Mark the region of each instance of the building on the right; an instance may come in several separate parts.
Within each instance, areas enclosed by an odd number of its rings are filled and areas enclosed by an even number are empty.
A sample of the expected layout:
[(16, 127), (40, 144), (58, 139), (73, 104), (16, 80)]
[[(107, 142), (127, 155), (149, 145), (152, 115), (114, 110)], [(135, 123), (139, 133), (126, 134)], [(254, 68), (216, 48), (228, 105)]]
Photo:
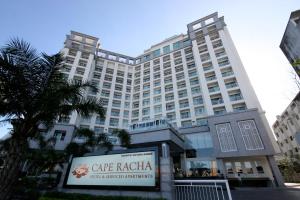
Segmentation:
[(295, 70), (298, 76), (300, 76), (300, 10), (295, 10), (297, 11), (292, 12), (289, 19), (288, 23), (281, 42), (280, 47), (283, 52)]
[(296, 96), (280, 116), (277, 116), (277, 119), (273, 125), (273, 129), (277, 139), (277, 142), (280, 148), (283, 155), (289, 157), (297, 155), (300, 155), (300, 91)]

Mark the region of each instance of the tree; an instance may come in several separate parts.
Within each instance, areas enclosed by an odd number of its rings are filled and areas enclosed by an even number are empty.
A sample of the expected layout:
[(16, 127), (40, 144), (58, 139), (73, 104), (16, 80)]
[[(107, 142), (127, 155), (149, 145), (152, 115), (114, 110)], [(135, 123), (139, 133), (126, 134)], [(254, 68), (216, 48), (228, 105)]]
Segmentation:
[(75, 111), (83, 116), (87, 116), (91, 113), (97, 113), (104, 118), (104, 111), (99, 101), (85, 98), (84, 91), (89, 88), (98, 89), (88, 83), (71, 82), (64, 79), (60, 71), (63, 66), (63, 56), (59, 53), (50, 56), (44, 53), (40, 54), (28, 43), (22, 40), (16, 39), (12, 39), (9, 43), (0, 49), (0, 117), (4, 117), (3, 123), (11, 123), (13, 127), (10, 133), (10, 137), (1, 143), (0, 149), (6, 152), (3, 157), (4, 164), (0, 171), (0, 200), (8, 200), (12, 192), (13, 186), (17, 181), (20, 167), (24, 161), (24, 155), (28, 148), (28, 140), (39, 137), (41, 125), (47, 130), (51, 128), (55, 122), (58, 116), (68, 116), (71, 112)]

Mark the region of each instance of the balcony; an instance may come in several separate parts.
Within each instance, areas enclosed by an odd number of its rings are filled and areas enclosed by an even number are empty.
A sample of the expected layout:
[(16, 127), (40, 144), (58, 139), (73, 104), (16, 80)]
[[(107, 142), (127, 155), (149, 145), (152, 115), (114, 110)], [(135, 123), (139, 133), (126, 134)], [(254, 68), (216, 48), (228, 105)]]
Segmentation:
[(215, 92), (221, 91), (219, 90), (221, 89), (217, 86), (209, 88), (208, 89), (210, 93)]
[(227, 83), (225, 84), (227, 89), (238, 87), (238, 83), (236, 82), (230, 82), (232, 83)]
[(233, 94), (235, 95), (230, 95), (229, 97), (231, 102), (232, 101), (236, 101), (244, 99), (243, 98), (241, 94)]
[(218, 98), (216, 99), (211, 99), (212, 105), (216, 105), (224, 103), (224, 102), (222, 98)]
[(222, 77), (227, 77), (235, 74), (234, 73), (233, 71), (228, 71), (226, 72), (222, 72)]

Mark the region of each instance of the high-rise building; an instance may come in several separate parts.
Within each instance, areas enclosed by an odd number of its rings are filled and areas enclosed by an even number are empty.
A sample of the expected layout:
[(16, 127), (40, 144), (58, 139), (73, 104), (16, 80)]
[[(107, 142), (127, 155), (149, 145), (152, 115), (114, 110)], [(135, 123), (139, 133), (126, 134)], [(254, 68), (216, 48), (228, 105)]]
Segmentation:
[(284, 156), (292, 157), (298, 155), (300, 155), (300, 91), (296, 96), (280, 116), (277, 116), (277, 119), (273, 125), (273, 129), (277, 139), (277, 142), (280, 148), (281, 152)]
[(300, 10), (295, 10), (297, 11), (292, 12), (289, 19), (288, 23), (281, 42), (280, 47), (283, 52), (289, 61), (292, 65), (299, 77), (300, 75)]
[[(261, 180), (276, 181), (281, 184), (280, 174), (273, 157), (278, 147), (265, 116), (247, 75), (227, 28), (223, 17), (218, 17), (217, 12), (186, 25), (188, 34), (181, 34), (168, 38), (144, 51), (140, 56), (132, 57), (102, 49), (98, 38), (73, 31), (67, 36), (63, 50), (66, 60), (62, 71), (67, 79), (78, 81), (89, 81), (99, 88), (99, 92), (92, 91), (86, 91), (87, 97), (100, 99), (106, 110), (106, 118), (102, 119), (96, 114), (91, 113), (90, 117), (84, 118), (75, 113), (70, 116), (59, 121), (80, 127), (89, 128), (98, 133), (103, 132), (109, 134), (115, 129), (120, 128), (129, 129), (131, 133), (141, 132), (133, 142), (138, 144), (142, 139), (144, 146), (147, 138), (153, 144), (164, 137), (158, 135), (166, 133), (157, 129), (160, 124), (170, 123), (175, 136), (183, 139), (176, 139), (177, 143), (170, 143), (174, 164), (184, 170), (187, 175), (192, 176), (201, 174), (222, 175), (236, 179), (246, 178), (250, 179), (257, 178)], [(66, 139), (72, 140), (70, 134), (74, 129), (58, 127), (58, 130), (53, 130), (53, 134), (59, 138), (58, 143)], [(152, 127), (156, 127), (149, 136), (146, 132)]]
[(63, 51), (67, 57), (64, 72), (68, 78), (80, 81), (90, 81), (102, 90), (98, 93), (91, 91), (87, 92), (88, 97), (101, 99), (107, 111), (105, 119), (101, 119), (95, 115), (91, 115), (90, 118), (81, 118), (74, 114), (70, 120), (71, 124), (87, 125), (91, 127), (99, 127), (109, 132), (115, 128), (127, 128), (130, 123), (152, 119), (167, 118), (174, 125), (178, 127), (186, 127), (204, 124), (207, 116), (218, 115), (255, 108), (262, 112), (261, 107), (253, 89), (222, 17), (218, 18), (217, 13), (189, 24), (188, 25), (188, 33), (174, 36), (154, 45), (138, 57), (131, 57), (104, 50), (99, 45), (97, 38), (72, 31), (67, 37)]

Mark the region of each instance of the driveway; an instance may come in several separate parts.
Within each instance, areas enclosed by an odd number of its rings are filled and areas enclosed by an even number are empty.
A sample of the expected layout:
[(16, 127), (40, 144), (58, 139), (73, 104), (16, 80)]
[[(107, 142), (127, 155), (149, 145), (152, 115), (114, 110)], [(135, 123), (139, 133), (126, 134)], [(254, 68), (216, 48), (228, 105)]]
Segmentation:
[(287, 183), (286, 186), (288, 187), (284, 188), (240, 188), (231, 191), (233, 200), (300, 200), (300, 184), (293, 184)]

